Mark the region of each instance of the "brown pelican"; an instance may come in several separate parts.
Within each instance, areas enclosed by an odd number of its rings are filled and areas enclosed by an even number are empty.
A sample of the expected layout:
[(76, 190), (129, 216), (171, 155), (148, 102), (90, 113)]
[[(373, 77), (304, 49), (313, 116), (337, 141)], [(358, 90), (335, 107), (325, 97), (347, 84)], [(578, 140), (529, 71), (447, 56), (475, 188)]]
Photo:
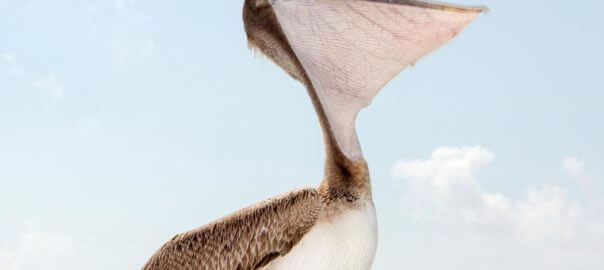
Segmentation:
[(367, 162), (363, 158), (355, 129), (355, 119), (358, 112), (369, 104), (381, 88), (404, 68), (414, 64), (417, 60), (446, 43), (464, 29), (477, 15), (485, 10), (481, 7), (470, 7), (412, 0), (244, 0), (243, 18), (249, 46), (270, 58), (286, 72), (305, 86), (318, 116), (324, 139), (325, 151), (324, 177), (319, 187), (295, 190), (248, 207), (204, 226), (175, 236), (161, 247), (148, 261), (142, 269), (149, 270), (204, 269), (264, 269), (268, 270), (301, 269), (325, 270), (342, 269), (370, 269), (377, 248), (377, 226)]

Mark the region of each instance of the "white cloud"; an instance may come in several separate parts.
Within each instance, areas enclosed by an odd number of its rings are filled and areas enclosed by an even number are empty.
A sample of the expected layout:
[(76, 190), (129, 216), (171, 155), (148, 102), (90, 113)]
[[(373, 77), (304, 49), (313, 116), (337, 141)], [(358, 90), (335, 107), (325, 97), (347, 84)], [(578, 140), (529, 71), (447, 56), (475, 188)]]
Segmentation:
[(112, 35), (110, 47), (117, 59), (119, 65), (124, 65), (131, 62), (144, 61), (155, 51), (156, 47), (155, 41), (151, 38), (145, 35), (142, 31), (146, 25), (151, 24), (152, 18), (137, 9), (134, 0), (115, 0), (114, 5), (117, 16), (115, 30)]
[(114, 3), (115, 8), (117, 12), (121, 14), (122, 13), (126, 12), (127, 8), (127, 5), (126, 0), (116, 0)]
[(59, 233), (51, 233), (35, 230), (30, 225), (26, 232), (22, 233), (18, 238), (17, 242), (9, 248), (5, 247), (5, 249), (0, 248), (0, 269), (7, 270), (57, 270), (86, 269), (87, 265), (87, 259), (85, 255), (90, 248), (90, 246), (79, 243)]
[(140, 48), (140, 55), (141, 59), (145, 59), (150, 55), (151, 55), (154, 50), (155, 50), (156, 46), (153, 40), (149, 39), (143, 39), (138, 41), (141, 43), (139, 44)]
[[(578, 200), (570, 196), (567, 190), (559, 186), (547, 185), (540, 187), (530, 187), (518, 198), (512, 198), (499, 193), (485, 191), (476, 178), (477, 172), (485, 165), (494, 160), (494, 154), (481, 146), (460, 148), (446, 147), (436, 149), (428, 160), (402, 160), (396, 163), (392, 172), (393, 176), (403, 181), (405, 186), (404, 203), (404, 212), (411, 222), (421, 227), (434, 229), (424, 232), (427, 238), (436, 237), (434, 250), (439, 250), (446, 242), (452, 249), (443, 251), (463, 258), (466, 254), (457, 248), (464, 246), (486, 254), (485, 258), (496, 258), (500, 252), (510, 252), (509, 261), (497, 263), (497, 269), (526, 268), (530, 265), (539, 265), (553, 269), (562, 269), (582, 265), (582, 261), (591, 261), (593, 265), (604, 265), (604, 257), (596, 260), (592, 252), (576, 252), (582, 249), (573, 245), (595, 249), (604, 247), (604, 222), (596, 215), (589, 214)], [(575, 174), (583, 172), (582, 162), (574, 158), (564, 161), (564, 170)], [(480, 257), (473, 262), (467, 262), (456, 267), (469, 267), (485, 263)], [(549, 262), (547, 254), (566, 254)]]
[(563, 162), (563, 170), (569, 177), (574, 178), (579, 178), (583, 176), (584, 176), (585, 167), (584, 162), (585, 161), (581, 160), (574, 156), (573, 156), (566, 158)]
[(64, 93), (64, 89), (63, 85), (59, 82), (54, 74), (50, 73), (44, 75), (34, 79), (23, 71), (23, 69), (19, 66), (15, 56), (9, 53), (3, 53), (0, 57), (0, 63), (4, 62), (4, 63), (8, 65), (7, 70), (8, 73), (13, 76), (19, 81), (35, 88), (40, 89), (44, 91), (43, 95), (50, 97), (51, 100), (55, 101), (59, 100), (63, 97)]
[(80, 133), (86, 135), (92, 135), (97, 133), (101, 131), (102, 128), (101, 123), (98, 119), (94, 118), (81, 118), (78, 124), (78, 128)]
[(154, 249), (142, 248), (140, 243), (117, 237), (99, 238), (98, 232), (65, 229), (59, 232), (41, 228), (38, 224), (31, 222), (25, 226), (14, 236), (6, 232), (0, 234), (0, 270), (78, 270), (85, 269), (90, 270), (113, 269), (136, 269), (141, 267)]
[(21, 68), (17, 65), (17, 61), (13, 55), (8, 53), (3, 53), (1, 58), (5, 63), (7, 65), (6, 69), (9, 74), (13, 76), (18, 77), (22, 76), (23, 72)]
[(5, 52), (2, 56), (3, 59), (9, 63), (14, 64), (16, 63), (15, 57), (10, 54), (6, 53)]
[(35, 79), (31, 82), (32, 86), (45, 90), (49, 94), (52, 99), (58, 100), (62, 98), (64, 94), (64, 89), (62, 85), (57, 80), (54, 74), (47, 74), (39, 78)]

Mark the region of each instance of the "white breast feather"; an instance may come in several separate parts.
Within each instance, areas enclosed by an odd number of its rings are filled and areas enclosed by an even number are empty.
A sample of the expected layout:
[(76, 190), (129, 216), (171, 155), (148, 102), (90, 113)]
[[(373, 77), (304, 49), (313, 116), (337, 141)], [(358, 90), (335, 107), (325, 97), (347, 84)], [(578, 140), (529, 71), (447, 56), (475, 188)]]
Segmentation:
[(370, 269), (374, 258), (377, 246), (377, 225), (374, 204), (369, 201), (364, 208), (356, 210), (347, 210), (340, 215), (329, 220), (320, 218), (317, 223), (286, 256), (278, 258), (265, 267), (264, 270), (360, 270)]

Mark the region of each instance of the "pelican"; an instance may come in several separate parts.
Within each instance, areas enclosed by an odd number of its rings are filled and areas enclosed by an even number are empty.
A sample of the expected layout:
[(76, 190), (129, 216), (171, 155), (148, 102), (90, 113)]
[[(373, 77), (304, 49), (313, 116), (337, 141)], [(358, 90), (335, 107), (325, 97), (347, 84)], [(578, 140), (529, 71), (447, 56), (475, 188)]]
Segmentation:
[(378, 229), (368, 167), (363, 157), (355, 129), (355, 120), (358, 112), (369, 105), (382, 87), (401, 71), (432, 51), (442, 46), (468, 26), (486, 8), (409, 0), (244, 0), (243, 19), (249, 47), (265, 55), (306, 88), (318, 117), (324, 140), (325, 151), (324, 176), (318, 188), (303, 188), (283, 194), (248, 207), (199, 228), (177, 235), (160, 247), (144, 266), (143, 270), (217, 269), (261, 270), (361, 270), (370, 269), (375, 255), (378, 241)]

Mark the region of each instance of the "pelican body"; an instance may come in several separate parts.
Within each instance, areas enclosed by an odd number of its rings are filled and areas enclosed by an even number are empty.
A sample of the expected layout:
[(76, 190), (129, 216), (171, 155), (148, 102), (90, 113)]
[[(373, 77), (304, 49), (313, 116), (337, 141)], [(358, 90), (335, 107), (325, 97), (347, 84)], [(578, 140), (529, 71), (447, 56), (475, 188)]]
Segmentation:
[(484, 9), (480, 7), (469, 7), (411, 0), (244, 0), (243, 19), (249, 47), (265, 55), (306, 88), (318, 117), (323, 134), (325, 149), (324, 175), (319, 187), (298, 189), (253, 205), (199, 228), (177, 235), (161, 247), (144, 265), (143, 270), (219, 269), (262, 270), (370, 270), (377, 249), (378, 229), (368, 167), (363, 157), (355, 129), (356, 114), (368, 105), (384, 85), (406, 67), (412, 65), (422, 57), (446, 43), (463, 30)]

